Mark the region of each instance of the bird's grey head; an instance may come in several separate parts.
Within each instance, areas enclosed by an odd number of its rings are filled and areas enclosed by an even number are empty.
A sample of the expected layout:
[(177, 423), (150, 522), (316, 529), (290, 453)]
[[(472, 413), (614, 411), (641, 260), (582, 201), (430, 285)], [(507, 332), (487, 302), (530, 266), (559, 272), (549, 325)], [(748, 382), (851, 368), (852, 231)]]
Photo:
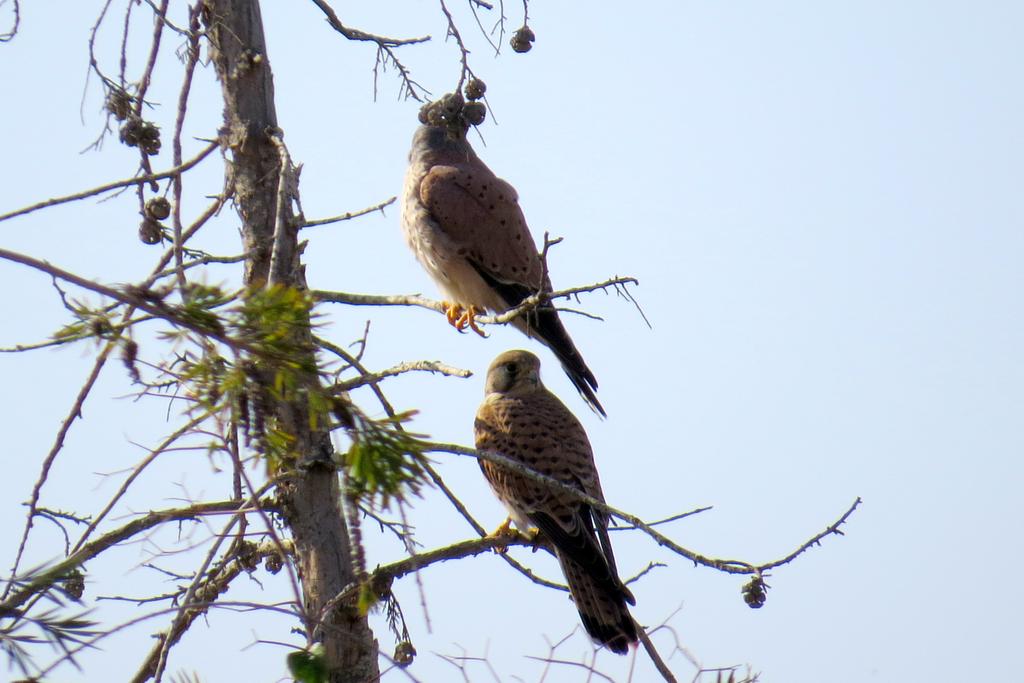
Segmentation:
[(496, 357), (489, 367), (485, 384), (485, 394), (497, 393), (508, 394), (523, 390), (527, 390), (542, 386), (540, 375), (540, 361), (538, 357), (526, 350), (515, 350), (505, 352)]
[(410, 158), (418, 154), (436, 153), (453, 153), (468, 154), (471, 149), (466, 141), (464, 132), (444, 126), (421, 125), (415, 130)]

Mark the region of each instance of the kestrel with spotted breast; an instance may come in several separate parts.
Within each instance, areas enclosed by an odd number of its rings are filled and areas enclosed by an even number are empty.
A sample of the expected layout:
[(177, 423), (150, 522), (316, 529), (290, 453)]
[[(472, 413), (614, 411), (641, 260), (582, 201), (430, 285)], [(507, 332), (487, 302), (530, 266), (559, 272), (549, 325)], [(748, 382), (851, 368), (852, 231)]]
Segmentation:
[[(623, 655), (638, 638), (637, 627), (626, 606), (636, 604), (630, 590), (619, 580), (608, 532), (608, 515), (572, 495), (493, 462), (479, 460), (483, 474), (519, 529), (536, 528), (551, 544), (565, 576), (569, 590), (588, 635), (614, 652)], [(474, 432), (477, 450), (499, 454), (603, 502), (603, 494), (590, 443), (580, 422), (540, 381), (540, 360), (529, 351), (518, 350), (502, 353), (490, 364), (485, 385), (485, 398), (477, 413)]]
[[(466, 125), (421, 125), (414, 134), (404, 186), (401, 222), (407, 243), (448, 301), (448, 320), (459, 329), (474, 325), (474, 315), (485, 310), (500, 313), (515, 307), (534, 294), (553, 291), (551, 282), (518, 202), (517, 192), (510, 184), (496, 176), (476, 154), (466, 138)], [(595, 394), (598, 384), (549, 301), (512, 321), (513, 325), (528, 336), (539, 340), (553, 352), (585, 401), (601, 415), (606, 414)]]

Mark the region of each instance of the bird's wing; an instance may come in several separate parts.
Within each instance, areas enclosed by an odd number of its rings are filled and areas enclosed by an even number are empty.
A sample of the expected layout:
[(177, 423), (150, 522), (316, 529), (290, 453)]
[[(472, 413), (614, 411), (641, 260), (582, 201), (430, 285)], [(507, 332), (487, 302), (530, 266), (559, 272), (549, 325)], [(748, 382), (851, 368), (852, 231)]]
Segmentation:
[[(497, 177), (481, 161), (448, 165), (440, 164), (431, 167), (420, 181), (418, 189), (419, 199), (439, 229), (479, 275), (485, 285), (511, 308), (540, 290), (551, 291), (551, 285), (519, 204), (517, 193), (511, 185)], [(589, 404), (602, 415), (606, 413), (595, 395), (597, 382), (560, 320), (555, 309), (548, 303), (514, 320), (513, 324), (529, 336), (538, 338), (555, 353), (574, 385)]]
[(518, 203), (517, 193), (512, 186), (497, 177), (482, 165), (469, 168), (463, 165), (436, 165), (424, 175), (419, 187), (420, 199), (441, 231), (448, 237), (458, 250), (485, 278), (514, 288), (509, 294), (519, 288), (527, 293), (509, 304), (514, 305), (543, 285), (543, 270), (536, 247)]
[[(636, 604), (632, 594), (617, 576), (602, 517), (586, 503), (571, 495), (482, 459), (481, 467), (498, 496), (520, 515), (526, 517), (552, 543), (586, 632), (613, 651), (622, 654), (639, 636), (625, 603)], [(582, 426), (572, 413), (551, 393), (539, 386), (535, 391), (516, 396), (489, 395), (478, 412), (475, 427), (477, 448), (491, 450), (582, 491), (601, 493), (590, 445)]]
[[(475, 424), (476, 442), (478, 449), (496, 452), (519, 462), (539, 473), (546, 475), (601, 500), (600, 487), (590, 445), (583, 427), (573, 414), (552, 394), (545, 389), (521, 397), (490, 397), (481, 405)], [(632, 605), (633, 597), (619, 580), (607, 533), (605, 515), (578, 498), (482, 459), (479, 465), (500, 498), (530, 520), (551, 542), (561, 556), (576, 564), (606, 590), (623, 595)]]

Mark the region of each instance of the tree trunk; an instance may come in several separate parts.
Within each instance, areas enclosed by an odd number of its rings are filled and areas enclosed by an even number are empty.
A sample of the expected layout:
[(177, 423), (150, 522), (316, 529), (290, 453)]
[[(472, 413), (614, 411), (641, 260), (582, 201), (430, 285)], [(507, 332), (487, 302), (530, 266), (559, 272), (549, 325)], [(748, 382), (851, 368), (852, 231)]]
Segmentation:
[[(231, 154), (229, 176), (241, 224), (246, 257), (245, 282), (256, 288), (269, 282), (305, 288), (294, 217), (290, 200), (278, 207), (282, 158), (273, 138), (280, 135), (275, 110), (272, 73), (266, 49), (258, 0), (206, 0), (203, 17), (209, 30), (211, 53), (224, 95), (225, 145)], [(341, 494), (328, 430), (311, 428), (307, 406), (299, 401), (274, 407), (277, 420), (295, 437), (295, 451), (300, 457), (294, 476), (281, 485), (286, 520), (293, 535), (303, 593), (307, 635), (323, 644), (332, 683), (364, 683), (378, 678), (377, 645), (367, 621), (352, 604), (334, 607), (329, 614), (320, 614), (328, 601), (356, 580), (347, 528), (340, 506)], [(283, 234), (275, 241), (275, 225), (283, 225)], [(313, 348), (308, 327), (304, 331), (311, 354)]]

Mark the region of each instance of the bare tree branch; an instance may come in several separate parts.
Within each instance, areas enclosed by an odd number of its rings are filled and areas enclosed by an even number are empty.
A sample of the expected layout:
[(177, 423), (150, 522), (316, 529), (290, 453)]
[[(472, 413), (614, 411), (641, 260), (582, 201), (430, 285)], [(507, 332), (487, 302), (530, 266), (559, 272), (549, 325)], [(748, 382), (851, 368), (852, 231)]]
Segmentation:
[(70, 202), (76, 201), (124, 187), (151, 182), (172, 177), (185, 172), (195, 166), (221, 145), (218, 140), (214, 140), (209, 143), (199, 154), (179, 166), (163, 172), (130, 178), (106, 184), (74, 194), (47, 200), (4, 214), (0, 214), (0, 221), (28, 214), (38, 210)]
[(696, 565), (701, 565), (731, 574), (751, 574), (760, 575), (763, 571), (788, 563), (829, 535), (843, 535), (838, 526), (844, 523), (861, 502), (859, 496), (839, 519), (813, 538), (782, 559), (757, 565), (738, 560), (713, 559), (685, 548), (663, 535), (637, 516), (615, 508), (551, 477), (539, 473), (516, 461), (496, 453), (472, 449), (456, 445), (424, 442), (425, 452), (444, 452), (472, 457), (497, 464), (561, 492), (571, 495), (592, 507), (624, 521), (644, 532), (662, 546), (692, 561)]
[(635, 622), (637, 631), (642, 645), (658, 671), (667, 683), (676, 683), (676, 679), (671, 671), (660, 655), (647, 632), (640, 624)]
[(788, 555), (778, 560), (757, 566), (758, 572), (763, 572), (776, 567), (789, 563), (798, 556), (812, 547), (820, 544), (822, 540), (831, 535), (845, 535), (840, 528), (847, 520), (862, 502), (862, 499), (858, 496), (851, 506), (846, 510), (840, 518), (830, 525), (824, 530), (812, 538)]
[(454, 377), (467, 378), (473, 375), (471, 371), (450, 366), (439, 361), (424, 361), (408, 361), (376, 373), (367, 373), (350, 380), (340, 381), (331, 389), (336, 392), (348, 391), (369, 384), (376, 384), (390, 377), (416, 371), (434, 373)]
[(373, 42), (383, 47), (395, 47), (426, 42), (430, 40), (430, 36), (402, 39), (381, 36), (344, 26), (328, 3), (323, 0), (311, 0), (326, 16), (329, 24), (346, 38), (355, 41)]
[(349, 220), (373, 213), (379, 211), (383, 214), (383, 209), (391, 205), (397, 200), (397, 196), (392, 197), (373, 206), (365, 208), (360, 210), (322, 219), (306, 220), (299, 225), (300, 228), (305, 228), (326, 225)]
[(31, 576), (23, 582), (16, 579), (11, 582), (20, 586), (0, 603), (0, 614), (12, 614), (17, 612), (18, 608), (35, 595), (48, 588), (57, 580), (109, 548), (153, 527), (170, 521), (191, 520), (204, 515), (226, 513), (241, 515), (255, 512), (258, 508), (249, 501), (221, 501), (208, 503), (197, 503), (186, 507), (155, 511), (139, 517), (83, 546), (66, 558)]
[[(173, 164), (179, 167), (182, 163), (182, 148), (181, 139), (194, 72), (199, 59), (199, 7), (191, 7), (189, 11), (189, 32), (187, 38), (187, 57), (185, 61), (183, 83), (179, 95), (172, 145)], [(183, 262), (183, 228), (181, 218), (181, 210), (183, 191), (183, 174), (179, 173), (172, 178), (174, 201), (172, 214), (174, 243), (173, 241), (174, 256), (179, 288), (184, 289), (186, 284)], [(167, 4), (165, 1), (157, 13), (159, 19), (165, 19)], [(159, 42), (159, 32), (154, 40), (155, 45)]]
[(376, 96), (377, 69), (382, 63), (385, 67), (389, 62), (397, 69), (405, 94), (418, 101), (421, 94), (428, 92), (420, 84), (413, 80), (409, 71), (397, 57), (394, 48), (429, 41), (431, 36), (406, 39), (398, 39), (375, 35), (360, 30), (347, 27), (342, 23), (326, 0), (310, 0), (326, 15), (329, 25), (349, 40), (371, 42), (377, 44), (377, 56), (374, 71), (374, 92)]
[[(480, 324), (505, 324), (554, 299), (566, 298), (580, 294), (612, 288), (621, 291), (626, 285), (639, 285), (638, 279), (630, 277), (614, 277), (599, 283), (532, 295), (515, 307), (496, 315), (477, 317), (476, 322)], [(444, 303), (417, 295), (373, 295), (321, 290), (312, 290), (311, 294), (317, 301), (364, 306), (408, 306), (424, 308), (442, 313), (448, 310)]]

